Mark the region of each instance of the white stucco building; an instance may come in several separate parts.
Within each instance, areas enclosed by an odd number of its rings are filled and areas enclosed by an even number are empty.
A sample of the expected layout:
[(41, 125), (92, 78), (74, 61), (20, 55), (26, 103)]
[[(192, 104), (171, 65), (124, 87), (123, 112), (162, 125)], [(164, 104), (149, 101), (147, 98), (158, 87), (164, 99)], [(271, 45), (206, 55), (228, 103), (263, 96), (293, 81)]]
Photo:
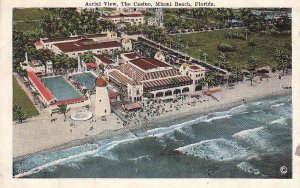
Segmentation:
[(102, 19), (106, 19), (111, 21), (116, 24), (123, 23), (129, 23), (131, 25), (143, 25), (144, 23), (144, 17), (142, 13), (138, 12), (121, 12), (119, 13), (107, 16), (104, 16), (100, 18)]
[(95, 104), (95, 115), (98, 116), (103, 116), (110, 115), (111, 113), (110, 101), (107, 88), (107, 81), (103, 78), (97, 78), (95, 85), (96, 85), (96, 89)]
[(152, 98), (173, 98), (179, 94), (187, 94), (194, 91), (193, 81), (190, 77), (186, 75), (182, 75), (179, 70), (165, 63), (154, 58), (135, 58), (137, 59), (130, 60), (122, 65), (117, 69), (113, 71), (109, 74), (110, 81), (114, 82), (127, 92), (129, 98), (132, 102), (141, 101), (143, 97), (143, 93), (149, 93)]

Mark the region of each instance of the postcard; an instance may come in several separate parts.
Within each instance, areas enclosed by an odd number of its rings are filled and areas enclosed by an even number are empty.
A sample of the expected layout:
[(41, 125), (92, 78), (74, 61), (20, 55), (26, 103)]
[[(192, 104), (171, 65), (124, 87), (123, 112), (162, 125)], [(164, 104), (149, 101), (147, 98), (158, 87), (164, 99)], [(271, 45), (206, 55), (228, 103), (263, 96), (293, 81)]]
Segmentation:
[(0, 183), (6, 187), (28, 187), (45, 185), (51, 187), (80, 186), (150, 186), (154, 183), (170, 187), (207, 185), (216, 187), (249, 186), (274, 187), (299, 186), (300, 142), (300, 130), (297, 125), (300, 120), (299, 79), (297, 75), (300, 67), (295, 63), (298, 58), (300, 32), (298, 18), (300, 13), (295, 1), (283, 2), (260, 2), (254, 3), (232, 2), (160, 1), (154, 2), (132, 1), (105, 1), (45, 2), (26, 1), (9, 3), (5, 0), (1, 5), (1, 42), (1, 72), (4, 78), (1, 100), (1, 140), (4, 153), (0, 155), (1, 163)]

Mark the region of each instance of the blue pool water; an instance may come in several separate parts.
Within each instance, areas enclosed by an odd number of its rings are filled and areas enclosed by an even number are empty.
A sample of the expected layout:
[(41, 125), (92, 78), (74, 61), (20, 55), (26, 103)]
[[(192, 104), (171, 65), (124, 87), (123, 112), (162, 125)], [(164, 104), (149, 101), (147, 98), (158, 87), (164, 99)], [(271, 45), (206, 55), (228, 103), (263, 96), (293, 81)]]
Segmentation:
[(52, 77), (42, 78), (41, 80), (45, 86), (49, 89), (56, 99), (60, 101), (63, 100), (67, 100), (71, 99), (80, 98), (81, 96), (81, 94), (66, 81), (63, 77), (64, 76), (54, 76), (56, 77)]
[(85, 73), (81, 73), (75, 74), (73, 76), (74, 80), (78, 82), (80, 85), (85, 86), (86, 86), (89, 91), (90, 91), (94, 90), (95, 86), (95, 84), (96, 76), (93, 74), (89, 72), (83, 72)]

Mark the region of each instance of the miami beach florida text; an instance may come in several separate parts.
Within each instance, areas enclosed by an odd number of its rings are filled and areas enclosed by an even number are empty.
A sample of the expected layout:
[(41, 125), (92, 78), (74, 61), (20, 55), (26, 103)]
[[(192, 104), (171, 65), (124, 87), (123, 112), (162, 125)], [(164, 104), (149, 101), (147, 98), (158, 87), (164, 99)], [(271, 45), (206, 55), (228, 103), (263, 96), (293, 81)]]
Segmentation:
[(155, 7), (173, 7), (171, 6), (180, 7), (194, 7), (192, 6), (201, 7), (211, 7), (215, 6), (215, 4), (211, 2), (196, 2), (192, 3), (188, 2), (160, 2), (160, 1), (152, 3), (148, 2), (142, 2), (144, 1), (139, 2), (135, 2), (131, 3), (127, 2), (111, 2), (106, 1), (102, 2), (87, 2), (86, 1), (85, 6), (99, 6), (112, 7), (116, 7), (120, 6), (121, 7)]

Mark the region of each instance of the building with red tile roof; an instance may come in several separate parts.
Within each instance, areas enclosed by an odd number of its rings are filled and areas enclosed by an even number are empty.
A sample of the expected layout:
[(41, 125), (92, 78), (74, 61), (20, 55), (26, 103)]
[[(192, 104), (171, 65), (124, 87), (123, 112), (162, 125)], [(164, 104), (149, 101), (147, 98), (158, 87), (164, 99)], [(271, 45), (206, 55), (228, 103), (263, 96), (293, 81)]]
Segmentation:
[(28, 79), (30, 80), (33, 85), (37, 90), (40, 94), (44, 102), (49, 105), (49, 104), (53, 102), (55, 98), (54, 97), (50, 91), (41, 81), (33, 71), (30, 71), (26, 74), (28, 75)]
[(179, 70), (169, 65), (154, 58), (139, 58), (128, 61), (127, 63), (120, 65), (118, 69), (113, 71), (109, 73), (109, 77), (111, 81), (116, 83), (120, 87), (127, 90), (128, 95), (132, 102), (141, 101), (144, 93), (150, 93), (153, 98), (172, 98), (179, 94), (184, 93), (192, 92), (193, 90), (192, 79), (188, 76), (180, 74)]

